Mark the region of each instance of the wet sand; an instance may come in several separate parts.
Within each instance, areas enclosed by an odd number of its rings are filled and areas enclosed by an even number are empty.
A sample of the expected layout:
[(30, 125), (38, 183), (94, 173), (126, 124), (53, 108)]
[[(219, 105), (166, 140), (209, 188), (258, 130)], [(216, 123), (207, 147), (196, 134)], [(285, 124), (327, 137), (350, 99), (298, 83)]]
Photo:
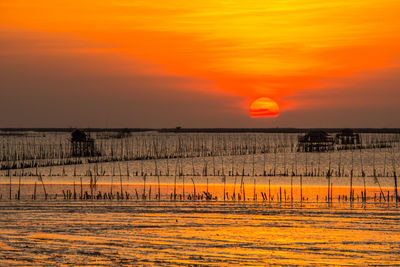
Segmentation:
[(228, 202), (218, 201), (210, 202), (188, 201), (182, 202), (160, 201), (87, 201), (42, 200), (34, 201), (4, 201), (0, 201), (0, 265), (22, 265), (26, 266), (67, 264), (74, 265), (118, 266), (123, 265), (270, 265), (278, 264), (301, 265), (393, 265), (400, 264), (400, 210), (391, 204), (368, 204), (354, 203), (351, 208), (348, 203), (298, 203)]

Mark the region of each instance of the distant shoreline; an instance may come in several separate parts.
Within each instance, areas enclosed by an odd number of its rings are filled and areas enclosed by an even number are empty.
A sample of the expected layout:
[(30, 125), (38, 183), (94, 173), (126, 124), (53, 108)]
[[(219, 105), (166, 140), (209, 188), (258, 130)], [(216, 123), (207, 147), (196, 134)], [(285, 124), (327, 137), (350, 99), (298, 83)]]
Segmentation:
[[(153, 131), (163, 133), (304, 133), (313, 130), (321, 130), (330, 133), (342, 131), (345, 128), (183, 128), (177, 127), (175, 128), (78, 128), (91, 132), (148, 132)], [(0, 128), (0, 132), (27, 132), (31, 131), (36, 132), (72, 132), (75, 128)], [(400, 133), (400, 128), (352, 128), (355, 132), (362, 133)]]

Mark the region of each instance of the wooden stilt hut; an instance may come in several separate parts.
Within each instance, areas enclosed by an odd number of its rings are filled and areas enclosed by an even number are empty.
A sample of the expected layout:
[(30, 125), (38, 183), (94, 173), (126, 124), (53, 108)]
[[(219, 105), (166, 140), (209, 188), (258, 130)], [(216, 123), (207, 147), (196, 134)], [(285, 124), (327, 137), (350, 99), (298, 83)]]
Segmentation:
[(361, 146), (361, 139), (359, 134), (354, 132), (352, 129), (343, 129), (341, 133), (336, 134), (335, 141), (336, 144), (338, 149), (351, 149), (360, 148)]
[(85, 157), (92, 156), (96, 155), (94, 143), (94, 139), (90, 138), (84, 131), (80, 130), (77, 129), (72, 132), (71, 137), (71, 153), (73, 157)]
[(324, 131), (315, 130), (308, 132), (306, 135), (298, 137), (298, 142), (297, 151), (300, 152), (322, 152), (329, 151), (334, 149), (334, 139), (326, 132)]

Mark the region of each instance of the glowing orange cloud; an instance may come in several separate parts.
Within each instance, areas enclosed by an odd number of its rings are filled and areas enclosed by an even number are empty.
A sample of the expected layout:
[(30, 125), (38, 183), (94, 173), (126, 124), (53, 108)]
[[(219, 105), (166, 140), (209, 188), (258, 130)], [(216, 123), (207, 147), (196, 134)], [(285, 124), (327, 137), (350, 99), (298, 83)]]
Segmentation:
[[(86, 40), (109, 47), (129, 58), (139, 59), (158, 67), (149, 71), (194, 77), (212, 81), (219, 89), (248, 100), (267, 95), (276, 100), (282, 108), (299, 105), (289, 103), (282, 105), (282, 100), (300, 90), (314, 88), (321, 90), (333, 79), (351, 76), (358, 72), (397, 66), (395, 59), (400, 56), (400, 21), (397, 14), (400, 9), (400, 0), (337, 0), (283, 1), (271, 0), (236, 1), (212, 0), (193, 1), (171, 0), (133, 1), (117, 0), (113, 1), (43, 0), (0, 1), (0, 30), (7, 31), (58, 33), (66, 37)], [(211, 88), (198, 89), (188, 86), (186, 90), (216, 90)], [(64, 47), (58, 53), (68, 53)]]
[(276, 117), (278, 116), (280, 112), (279, 107), (276, 102), (275, 102), (271, 99), (266, 97), (262, 97), (253, 101), (249, 108), (249, 113), (251, 117)]

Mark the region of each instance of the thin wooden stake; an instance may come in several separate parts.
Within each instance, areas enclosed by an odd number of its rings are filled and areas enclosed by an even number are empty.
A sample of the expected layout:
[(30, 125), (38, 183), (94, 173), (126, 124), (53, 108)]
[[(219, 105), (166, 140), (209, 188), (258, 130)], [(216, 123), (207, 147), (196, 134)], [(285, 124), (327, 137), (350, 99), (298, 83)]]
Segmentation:
[(397, 203), (399, 199), (398, 198), (397, 182), (396, 170), (395, 172), (394, 170), (394, 184), (395, 198), (395, 202)]
[(268, 197), (269, 199), (269, 203), (271, 200), (271, 187), (270, 178), (269, 180), (269, 193)]
[(9, 174), (9, 198), (11, 201), (12, 197), (12, 180), (10, 172)]
[(43, 180), (43, 178), (41, 174), (39, 174), (39, 180), (41, 181), (43, 188), (45, 196), (45, 200), (47, 200), (47, 194)]
[(353, 191), (352, 186), (353, 188), (353, 168), (350, 173), (350, 203), (352, 203), (354, 199)]
[(256, 180), (257, 179), (253, 178), (254, 179), (254, 183), (253, 198), (254, 202), (255, 201), (257, 197), (256, 192)]
[(300, 175), (300, 197), (301, 203), (303, 201), (303, 197), (302, 184), (302, 175)]
[(225, 202), (226, 198), (226, 178), (224, 175), (223, 178), (222, 177), (224, 185), (223, 189), (224, 199)]
[(294, 173), (292, 173), (291, 180), (291, 202), (293, 202), (293, 179)]
[(82, 177), (80, 177), (80, 187), (81, 191), (80, 198), (82, 201), (83, 197), (83, 190)]
[(36, 190), (37, 186), (37, 182), (35, 180), (34, 188), (34, 192), (33, 199), (36, 200), (36, 196), (37, 188)]
[(19, 179), (18, 188), (17, 199), (20, 200), (21, 188), (21, 176), (20, 174)]

